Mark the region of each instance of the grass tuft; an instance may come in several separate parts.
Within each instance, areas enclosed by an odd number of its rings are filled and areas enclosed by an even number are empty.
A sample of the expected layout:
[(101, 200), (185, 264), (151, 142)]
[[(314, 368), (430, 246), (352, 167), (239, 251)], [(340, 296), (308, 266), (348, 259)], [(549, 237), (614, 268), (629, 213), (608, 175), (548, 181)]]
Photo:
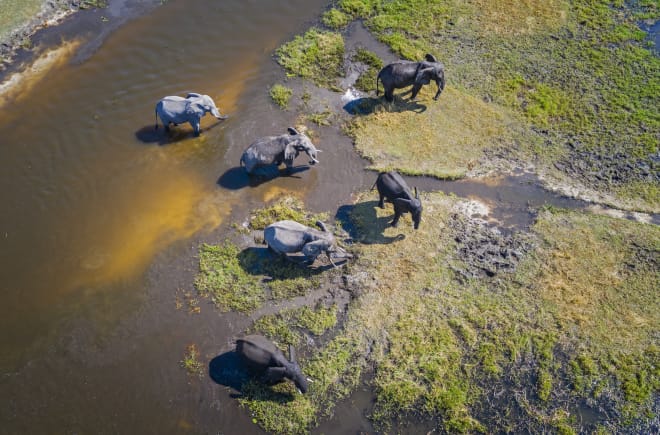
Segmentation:
[(286, 110), (288, 107), (290, 99), (293, 94), (293, 90), (280, 84), (276, 84), (271, 87), (270, 92), (271, 99), (281, 108)]

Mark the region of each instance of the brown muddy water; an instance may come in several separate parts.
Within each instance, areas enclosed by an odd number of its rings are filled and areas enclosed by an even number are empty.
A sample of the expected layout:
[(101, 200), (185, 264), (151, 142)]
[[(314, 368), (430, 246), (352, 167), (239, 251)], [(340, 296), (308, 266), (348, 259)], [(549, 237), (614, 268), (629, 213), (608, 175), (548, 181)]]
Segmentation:
[[(321, 164), (307, 170), (254, 186), (237, 166), (241, 151), (257, 137), (284, 133), (296, 115), (276, 108), (268, 97), (269, 86), (286, 79), (272, 58), (273, 49), (317, 20), (327, 0), (224, 0), (170, 0), (155, 8), (147, 1), (111, 0), (109, 9), (79, 13), (61, 25), (36, 35), (38, 51), (59, 48), (57, 60), (35, 74), (40, 80), (25, 79), (0, 90), (0, 242), (0, 433), (260, 433), (247, 412), (238, 408), (234, 389), (214, 383), (207, 369), (200, 378), (190, 376), (179, 366), (188, 344), (197, 344), (204, 365), (232, 348), (232, 340), (251, 324), (246, 316), (219, 313), (203, 300), (200, 314), (190, 314), (187, 303), (197, 265), (195, 257), (199, 243), (222, 241), (230, 223), (244, 220), (247, 212), (283, 192), (296, 193), (314, 210), (332, 212), (351, 202), (351, 193), (370, 188), (375, 179), (337, 126), (317, 128)], [(529, 174), (475, 182), (440, 183), (436, 180), (410, 180), (422, 190), (443, 190), (488, 204), (490, 218), (512, 229), (531, 222), (530, 210), (546, 203), (576, 208), (585, 204), (547, 194)], [(190, 92), (208, 93), (230, 118), (222, 122), (204, 118), (202, 136), (194, 138), (187, 124), (171, 135), (153, 131), (155, 102), (163, 96)], [(335, 417), (320, 428), (325, 433), (372, 431), (362, 412), (370, 406), (370, 393), (361, 391), (338, 407)], [(340, 95), (316, 90), (331, 105), (341, 107)]]

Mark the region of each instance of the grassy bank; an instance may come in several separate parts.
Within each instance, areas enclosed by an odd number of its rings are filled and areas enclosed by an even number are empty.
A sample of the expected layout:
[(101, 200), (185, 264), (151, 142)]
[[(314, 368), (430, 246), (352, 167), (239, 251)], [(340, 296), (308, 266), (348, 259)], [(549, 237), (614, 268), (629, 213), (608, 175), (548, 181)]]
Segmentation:
[[(658, 227), (574, 211), (549, 208), (538, 210), (534, 227), (508, 236), (469, 216), (462, 200), (439, 193), (425, 193), (423, 225), (415, 232), (407, 216), (397, 229), (389, 227), (392, 208), (378, 209), (373, 192), (359, 195), (342, 225), (351, 230), (353, 259), (340, 271), (315, 271), (315, 281), (301, 284), (298, 295), (325, 288), (331, 295), (350, 293), (349, 304), (313, 304), (256, 319), (251, 331), (262, 332), (281, 345), (296, 344), (304, 372), (314, 380), (307, 395), (298, 395), (289, 383), (270, 388), (251, 381), (239, 399), (262, 428), (274, 433), (306, 433), (364, 381), (373, 388), (375, 404), (369, 417), (380, 432), (400, 433), (421, 428), (453, 433), (506, 432), (598, 433), (647, 432), (658, 424), (660, 384), (658, 273), (660, 234)], [(658, 211), (659, 64), (635, 21), (659, 17), (656, 2), (636, 2), (634, 8), (619, 1), (540, 1), (338, 0), (322, 17), (323, 28), (313, 28), (278, 49), (276, 58), (288, 73), (335, 91), (346, 59), (363, 67), (355, 86), (368, 93), (383, 62), (363, 47), (348, 53), (342, 30), (359, 18), (377, 38), (404, 59), (421, 59), (426, 52), (435, 54), (446, 66), (448, 85), (437, 103), (431, 100), (432, 87), (426, 87), (414, 103), (401, 90), (390, 105), (370, 94), (357, 102), (345, 129), (373, 168), (453, 179), (532, 164), (556, 189), (577, 188), (578, 194), (629, 209)], [(270, 289), (262, 281), (257, 292), (268, 300)], [(263, 263), (249, 273), (267, 276)], [(284, 207), (269, 217), (289, 216)]]
[[(374, 161), (374, 168), (396, 168), (412, 174), (423, 173), (449, 179), (487, 171), (495, 158), (534, 164), (550, 185), (623, 208), (658, 212), (660, 208), (660, 176), (657, 145), (660, 141), (660, 59), (651, 50), (652, 44), (636, 24), (643, 19), (659, 19), (658, 2), (636, 2), (634, 7), (620, 1), (596, 1), (590, 0), (513, 2), (505, 0), (468, 2), (461, 0), (410, 0), (393, 2), (378, 0), (340, 0), (324, 16), (323, 22), (335, 31), (313, 30), (278, 50), (280, 61), (288, 71), (332, 88), (335, 83), (342, 27), (360, 18), (374, 35), (402, 58), (418, 60), (427, 52), (435, 54), (445, 65), (448, 89), (436, 104), (423, 94), (419, 104), (410, 104), (398, 97), (393, 106), (372, 102), (365, 116), (358, 117), (351, 129), (358, 151)], [(315, 40), (333, 40), (332, 50), (324, 50)], [(411, 146), (420, 148), (415, 156), (407, 152)], [(419, 127), (413, 135), (408, 128), (412, 123)], [(435, 154), (435, 160), (428, 161), (428, 154)], [(429, 165), (420, 168), (420, 161)]]
[[(337, 282), (336, 269), (317, 274), (318, 284), (308, 282), (301, 287), (304, 295), (317, 288), (339, 287), (353, 296), (345, 309), (329, 304), (293, 309), (256, 320), (253, 330), (266, 334), (281, 345), (292, 344), (299, 346), (303, 371), (314, 380), (307, 395), (298, 395), (289, 383), (270, 388), (253, 381), (246, 386), (240, 400), (264, 429), (277, 433), (305, 433), (321, 419), (331, 415), (334, 404), (355, 389), (366, 372), (371, 373), (376, 402), (371, 419), (381, 431), (396, 432), (412, 422), (426, 421), (448, 432), (547, 431), (576, 433), (580, 430), (621, 432), (641, 430), (658, 416), (655, 401), (660, 390), (659, 358), (657, 328), (660, 323), (657, 289), (660, 230), (654, 226), (583, 213), (554, 209), (543, 210), (531, 232), (505, 236), (462, 214), (461, 200), (438, 193), (426, 194), (424, 221), (417, 232), (406, 217), (397, 229), (389, 227), (392, 209), (379, 210), (374, 193), (360, 195), (350, 213), (355, 259), (342, 269), (342, 280)], [(586, 409), (597, 416), (591, 423), (581, 422), (580, 412)], [(290, 213), (273, 214), (271, 206), (267, 214), (276, 220)], [(486, 266), (507, 263), (511, 267), (491, 269)], [(268, 295), (268, 285), (261, 283), (261, 293)], [(304, 335), (320, 337), (312, 341), (300, 339)], [(225, 267), (233, 269), (232, 260)]]

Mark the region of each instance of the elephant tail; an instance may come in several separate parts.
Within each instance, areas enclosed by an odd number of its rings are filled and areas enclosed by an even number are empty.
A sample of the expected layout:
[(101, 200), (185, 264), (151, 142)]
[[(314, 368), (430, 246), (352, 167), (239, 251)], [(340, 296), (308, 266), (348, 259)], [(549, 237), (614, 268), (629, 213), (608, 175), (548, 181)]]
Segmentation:
[(239, 163), (241, 167), (244, 167), (245, 165), (245, 155), (243, 154), (240, 159), (240, 162)]
[(156, 108), (155, 113), (155, 130), (159, 129), (158, 128), (158, 112)]
[(379, 96), (379, 80), (381, 80), (380, 73), (379, 73), (376, 80), (376, 96)]

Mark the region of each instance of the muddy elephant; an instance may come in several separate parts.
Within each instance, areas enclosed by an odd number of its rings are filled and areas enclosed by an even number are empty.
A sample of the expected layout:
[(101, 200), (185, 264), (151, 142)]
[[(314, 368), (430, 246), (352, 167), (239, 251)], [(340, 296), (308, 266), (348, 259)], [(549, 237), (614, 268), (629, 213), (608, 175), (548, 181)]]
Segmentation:
[(302, 252), (307, 263), (313, 263), (320, 254), (325, 253), (330, 262), (336, 266), (331, 258), (349, 258), (352, 256), (341, 248), (337, 246), (334, 235), (329, 231), (323, 222), (317, 221), (316, 223), (320, 231), (290, 220), (284, 220), (273, 223), (264, 229), (264, 241), (271, 249), (277, 253), (285, 255), (291, 253)]
[(270, 341), (266, 338), (260, 335), (249, 335), (236, 340), (236, 351), (250, 371), (260, 376), (262, 381), (268, 384), (274, 384), (282, 382), (286, 379), (291, 379), (302, 394), (306, 393), (308, 388), (308, 381), (297, 363), (293, 347), (289, 345), (289, 359)]
[(395, 214), (391, 226), (396, 227), (402, 214), (407, 212), (411, 213), (414, 229), (417, 230), (421, 221), (422, 209), (423, 209), (416, 187), (414, 197), (404, 179), (395, 171), (391, 171), (384, 173), (380, 173), (373, 187), (377, 187), (379, 194), (379, 207), (384, 209), (384, 200), (393, 203)]
[(309, 164), (312, 165), (318, 163), (317, 154), (319, 152), (309, 138), (303, 133), (298, 132), (294, 127), (288, 127), (288, 134), (277, 136), (271, 136), (259, 138), (248, 147), (243, 153), (240, 160), (240, 165), (244, 167), (249, 174), (266, 175), (269, 166), (277, 168), (280, 164), (285, 163), (287, 170), (291, 170), (294, 161), (300, 152), (305, 152), (310, 158)]
[(221, 115), (212, 98), (207, 95), (203, 95), (196, 93), (190, 93), (184, 98), (177, 96), (167, 96), (158, 101), (155, 107), (156, 119), (155, 129), (158, 129), (158, 118), (160, 118), (167, 132), (170, 123), (176, 125), (187, 122), (191, 125), (197, 137), (200, 133), (200, 120), (206, 113), (210, 113), (218, 119), (222, 120), (228, 117)]
[(426, 53), (425, 60), (420, 62), (406, 61), (400, 61), (389, 64), (382, 68), (377, 77), (376, 84), (376, 95), (379, 95), (378, 81), (382, 81), (386, 100), (390, 102), (393, 101), (393, 90), (403, 88), (413, 85), (411, 99), (414, 100), (421, 89), (423, 85), (429, 84), (432, 79), (436, 82), (438, 89), (434, 97), (436, 101), (445, 87), (444, 67), (442, 63), (438, 62), (434, 56)]

